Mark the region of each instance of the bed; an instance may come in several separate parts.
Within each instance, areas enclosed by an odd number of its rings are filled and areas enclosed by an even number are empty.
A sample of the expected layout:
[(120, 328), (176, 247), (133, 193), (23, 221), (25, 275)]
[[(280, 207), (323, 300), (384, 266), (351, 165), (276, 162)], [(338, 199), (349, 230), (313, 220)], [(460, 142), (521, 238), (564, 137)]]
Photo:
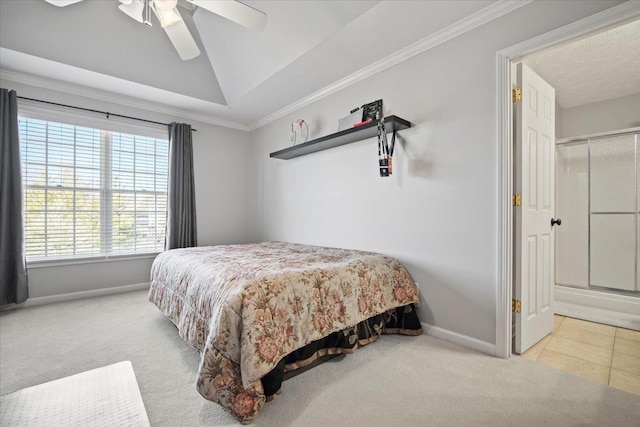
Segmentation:
[(280, 392), (281, 383), (290, 372), (306, 368), (330, 355), (348, 353), (375, 340), (383, 333), (422, 334), (415, 308), (419, 303), (417, 288), (407, 270), (395, 259), (371, 252), (319, 247), (279, 242), (175, 249), (159, 254), (153, 262), (149, 298), (177, 328), (180, 335), (186, 342), (201, 352), (201, 360), (197, 376), (197, 389), (204, 398), (219, 403), (240, 421), (248, 422), (257, 416), (264, 403)]

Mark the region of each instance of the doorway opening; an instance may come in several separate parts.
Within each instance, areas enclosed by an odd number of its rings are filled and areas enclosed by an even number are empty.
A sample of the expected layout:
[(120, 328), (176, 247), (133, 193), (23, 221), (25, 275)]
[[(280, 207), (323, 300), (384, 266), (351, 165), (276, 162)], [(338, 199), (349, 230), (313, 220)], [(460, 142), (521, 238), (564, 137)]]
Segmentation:
[[(514, 333), (520, 334), (516, 329), (517, 314), (512, 311), (518, 307), (513, 298), (521, 289), (514, 290), (514, 286), (520, 286), (518, 274), (522, 273), (522, 251), (518, 251), (515, 242), (516, 234), (520, 232), (518, 220), (514, 215), (515, 187), (523, 184), (517, 180), (522, 171), (517, 168), (516, 155), (520, 156), (513, 144), (516, 139), (516, 129), (512, 121), (517, 110), (512, 103), (512, 76), (523, 75), (517, 67), (537, 66), (531, 61), (548, 51), (564, 47), (611, 29), (624, 26), (640, 18), (640, 4), (628, 2), (501, 51), (497, 53), (497, 90), (499, 157), (499, 254), (499, 281), (497, 299), (496, 353), (499, 357), (508, 358), (514, 349), (513, 343)], [(540, 256), (548, 256), (556, 246), (551, 237), (540, 236), (539, 245), (530, 246), (543, 249), (537, 251)], [(541, 295), (549, 301), (547, 311), (551, 310), (551, 324), (546, 320), (541, 328), (550, 328), (549, 333), (553, 331), (553, 318), (552, 295), (545, 296), (537, 289), (530, 296), (537, 299)], [(553, 152), (546, 152), (537, 145), (535, 151), (528, 150), (529, 154), (535, 156), (540, 153), (541, 158), (552, 160), (556, 153), (555, 136), (551, 147)], [(553, 264), (541, 265), (533, 269), (539, 274), (549, 271), (551, 289), (555, 288), (555, 271)], [(634, 295), (613, 294), (622, 304), (632, 304), (631, 310), (635, 310), (637, 299)], [(636, 195), (635, 208), (634, 229), (640, 212)], [(551, 192), (544, 200), (538, 196), (537, 200), (551, 201), (556, 199)], [(560, 121), (553, 126), (564, 133), (564, 124)], [(556, 225), (561, 225), (552, 214), (547, 220), (553, 219)], [(525, 307), (520, 307), (521, 312), (530, 309), (530, 304)], [(635, 247), (640, 245), (640, 236), (634, 243)], [(525, 312), (523, 318), (531, 317), (529, 312)], [(555, 164), (552, 164), (551, 174), (555, 171)], [(542, 103), (536, 108), (546, 108)], [(544, 308), (544, 304), (538, 304), (538, 308)], [(550, 183), (537, 180), (545, 185)], [(538, 190), (533, 187), (527, 187), (534, 191)], [(522, 347), (517, 350), (522, 351), (527, 348)], [(639, 269), (637, 262), (634, 271)], [(535, 177), (529, 173), (528, 178)], [(513, 258), (516, 254), (521, 258)], [(526, 277), (535, 277), (530, 274)]]

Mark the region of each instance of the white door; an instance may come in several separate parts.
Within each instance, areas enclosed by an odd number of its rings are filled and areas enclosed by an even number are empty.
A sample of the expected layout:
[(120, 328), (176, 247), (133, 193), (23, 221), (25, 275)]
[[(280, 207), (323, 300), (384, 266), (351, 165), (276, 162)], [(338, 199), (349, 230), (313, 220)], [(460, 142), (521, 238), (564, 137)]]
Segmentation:
[(554, 318), (553, 299), (554, 271), (554, 236), (552, 222), (554, 214), (555, 142), (555, 90), (524, 64), (517, 64), (517, 85), (521, 90), (521, 100), (514, 104), (515, 118), (515, 192), (521, 195), (521, 205), (515, 208), (514, 250), (515, 258), (514, 298), (520, 301), (520, 312), (515, 314), (515, 352), (520, 354), (553, 331)]

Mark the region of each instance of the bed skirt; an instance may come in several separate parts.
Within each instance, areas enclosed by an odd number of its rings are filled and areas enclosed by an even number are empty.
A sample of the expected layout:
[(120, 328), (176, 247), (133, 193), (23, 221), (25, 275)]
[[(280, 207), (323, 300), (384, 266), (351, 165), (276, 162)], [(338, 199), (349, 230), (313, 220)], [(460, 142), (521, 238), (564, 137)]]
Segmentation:
[(416, 313), (414, 303), (406, 306), (390, 310), (385, 313), (371, 317), (359, 323), (355, 326), (331, 334), (294, 351), (281, 360), (276, 367), (261, 379), (267, 402), (273, 400), (274, 396), (280, 393), (282, 382), (298, 373), (329, 359), (331, 356), (352, 353), (360, 347), (375, 341), (383, 334), (398, 334), (414, 336), (422, 334), (421, 324)]

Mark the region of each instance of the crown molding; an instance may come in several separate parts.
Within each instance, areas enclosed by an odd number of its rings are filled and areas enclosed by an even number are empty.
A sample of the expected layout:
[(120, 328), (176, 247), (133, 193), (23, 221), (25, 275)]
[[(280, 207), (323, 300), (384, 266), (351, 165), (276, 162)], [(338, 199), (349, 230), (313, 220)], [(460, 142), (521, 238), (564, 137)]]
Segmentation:
[(191, 120), (244, 131), (249, 131), (248, 127), (244, 124), (239, 122), (218, 119), (207, 115), (193, 113), (185, 110), (177, 109), (153, 102), (147, 101), (137, 98), (128, 98), (102, 90), (74, 84), (44, 77), (27, 74), (4, 69), (0, 69), (0, 79), (50, 90), (67, 93), (88, 98), (152, 112), (163, 114), (187, 120)]
[(66, 93), (148, 111), (244, 131), (252, 131), (356, 83), (435, 47), (532, 2), (534, 0), (500, 0), (485, 8), (384, 58), (345, 77), (257, 121), (247, 124), (235, 121), (219, 119), (206, 114), (199, 114), (136, 98), (129, 98), (106, 91), (48, 78), (4, 69), (0, 69), (0, 78), (5, 80)]
[(532, 2), (534, 0), (500, 0), (485, 8), (458, 21), (453, 24), (414, 43), (374, 63), (355, 72), (350, 75), (331, 84), (267, 116), (248, 125), (248, 130), (253, 131), (282, 117), (362, 80), (372, 76), (386, 69), (403, 62), (480, 26), (515, 10)]

